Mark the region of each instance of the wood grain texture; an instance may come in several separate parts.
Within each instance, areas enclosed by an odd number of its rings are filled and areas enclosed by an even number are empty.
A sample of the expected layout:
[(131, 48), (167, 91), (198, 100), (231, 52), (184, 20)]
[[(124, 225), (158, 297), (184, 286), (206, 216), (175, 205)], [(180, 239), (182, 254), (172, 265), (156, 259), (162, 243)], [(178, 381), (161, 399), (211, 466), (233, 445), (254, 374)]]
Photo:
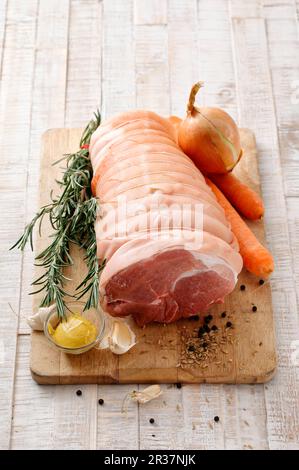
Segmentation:
[[(39, 178), (40, 166), (41, 141), (40, 136), (47, 128), (65, 125), (65, 111), (67, 64), (68, 27), (69, 17), (69, 0), (54, 0), (50, 2), (40, 2), (39, 7), (37, 21), (35, 65), (34, 70), (32, 95), (31, 124), (27, 166), (26, 205), (25, 224), (31, 220), (38, 208), (38, 191), (37, 182)], [(30, 329), (27, 324), (26, 319), (32, 310), (32, 299), (27, 294), (32, 291), (31, 283), (33, 275), (34, 263), (34, 254), (28, 245), (23, 253), (22, 287), (21, 296), (19, 333), (29, 333)], [(54, 31), (60, 32), (54, 35)]]
[[(54, 448), (65, 432), (64, 446), (95, 447), (108, 449), (129, 448), (181, 447), (185, 443), (186, 448), (290, 448), (299, 442), (298, 430), (299, 412), (296, 377), (298, 369), (291, 361), (293, 339), (298, 341), (297, 300), (293, 279), (298, 280), (299, 261), (297, 248), (298, 180), (297, 160), (299, 139), (296, 127), (298, 104), (298, 48), (293, 24), (299, 24), (299, 2), (294, 0), (232, 0), (192, 0), (159, 2), (161, 9), (153, 10), (154, 0), (145, 0), (142, 27), (149, 26), (159, 17), (157, 26), (166, 29), (168, 53), (164, 55), (169, 67), (169, 112), (183, 114), (190, 80), (204, 79), (206, 83), (198, 102), (222, 106), (237, 118), (239, 106), (242, 123), (255, 129), (259, 149), (264, 148), (260, 169), (268, 219), (268, 237), (275, 239), (275, 256), (280, 270), (273, 282), (275, 289), (273, 298), (279, 344), (278, 375), (270, 386), (205, 385), (163, 386), (164, 395), (159, 403), (148, 403), (144, 408), (131, 403), (125, 416), (120, 409), (125, 394), (138, 386), (124, 385), (82, 386), (83, 397), (73, 397), (74, 386), (38, 386), (31, 378), (29, 368), (30, 337), (24, 317), (31, 313), (31, 300), (28, 295), (32, 278), (32, 254), (25, 252), (22, 262), (18, 253), (7, 254), (7, 248), (19, 235), (25, 222), (30, 219), (38, 205), (37, 199), (41, 134), (49, 127), (84, 126), (91, 112), (103, 101), (101, 112), (107, 116), (136, 106), (134, 17), (140, 16), (139, 0), (102, 0), (39, 1), (39, 12), (35, 1), (0, 0), (0, 57), (2, 45), (2, 63), (0, 113), (2, 198), (0, 204), (6, 221), (1, 227), (1, 307), (7, 321), (0, 330), (0, 447), (23, 448)], [(237, 40), (230, 18), (265, 18), (265, 35), (256, 39), (262, 46), (259, 54), (252, 38), (239, 42), (239, 54), (246, 57), (241, 71), (232, 58), (231, 49)], [(281, 167), (272, 164), (271, 136), (276, 133), (276, 124), (278, 132)], [(15, 356), (17, 324), (14, 313), (6, 309), (8, 300), (18, 315), (20, 276), (22, 280), (19, 338)], [(262, 121), (265, 106), (270, 100), (268, 71), (271, 76), (274, 105), (263, 117), (268, 126), (263, 140), (265, 126)], [(97, 387), (99, 397), (105, 397), (105, 405), (96, 409), (94, 391), (89, 392), (90, 387)], [(139, 74), (146, 67), (147, 49), (145, 44), (142, 58), (139, 52)], [(44, 39), (42, 48), (36, 41), (36, 25)], [(271, 180), (284, 180), (273, 193)], [(62, 413), (69, 399), (74, 413)], [(287, 220), (285, 209), (280, 211), (287, 193)], [(14, 142), (14, 152), (8, 151), (7, 142)], [(213, 423), (215, 414), (220, 415), (220, 423)], [(148, 85), (156, 82), (144, 74)], [(148, 416), (156, 418), (154, 426), (149, 423)], [(25, 197), (27, 167), (29, 184)], [(12, 422), (10, 404), (14, 405)], [(32, 117), (31, 136), (29, 124), (31, 113)], [(269, 61), (265, 59), (265, 42)], [(95, 409), (97, 413), (97, 427), (94, 420)], [(290, 93), (296, 101), (290, 104)], [(249, 90), (244, 101), (244, 89)], [(74, 439), (69, 431), (74, 427)], [(94, 404), (90, 407), (84, 397)], [(65, 98), (66, 108), (61, 105)], [(33, 56), (35, 46), (36, 63)]]
[[(59, 353), (51, 347), (42, 333), (32, 332), (31, 370), (34, 378), (40, 383), (115, 383), (148, 383), (157, 382), (172, 383), (176, 382), (191, 383), (203, 382), (214, 383), (255, 383), (267, 381), (273, 376), (276, 364), (270, 287), (268, 283), (259, 287), (258, 280), (244, 271), (240, 277), (239, 283), (233, 294), (226, 299), (225, 304), (214, 307), (211, 311), (222, 335), (226, 329), (225, 324), (228, 319), (233, 322), (232, 341), (219, 348), (216, 358), (206, 367), (199, 367), (195, 364), (178, 366), (182, 360), (183, 348), (181, 334), (191, 334), (194, 329), (199, 327), (200, 322), (184, 321), (165, 326), (154, 324), (142, 329), (136, 327), (137, 345), (124, 356), (116, 356), (106, 351), (93, 350), (81, 356), (72, 356)], [(60, 171), (53, 163), (57, 157), (57, 153), (62, 154), (74, 150), (79, 140), (79, 130), (50, 130), (44, 136), (40, 186), (40, 205), (47, 204), (54, 180), (59, 179)], [(259, 190), (259, 180), (256, 163), (257, 159), (254, 136), (247, 130), (242, 130), (241, 135), (244, 157), (238, 169), (238, 176), (252, 187)], [(67, 269), (66, 276), (72, 280), (64, 289), (72, 294), (84, 275), (85, 269), (82, 253), (75, 251), (73, 255), (75, 262), (75, 269)], [(47, 225), (41, 238), (36, 239), (36, 251), (40, 252), (47, 244), (51, 230)], [(264, 233), (263, 221), (249, 224), (263, 243)], [(34, 310), (36, 310), (41, 297), (37, 294), (34, 298)], [(253, 302), (258, 306), (258, 313), (254, 316), (251, 310)], [(223, 310), (227, 311), (227, 319), (220, 321), (220, 314)], [(242, 283), (246, 285), (246, 292), (241, 292), (238, 287)], [(36, 268), (35, 277), (41, 276), (41, 268)]]
[[(2, 322), (0, 330), (0, 345), (1, 350), (0, 371), (1, 376), (0, 385), (0, 448), (7, 448), (10, 442), (11, 424), (14, 395), (14, 381), (16, 361), (17, 334), (19, 318), (21, 283), (22, 257), (15, 252), (8, 251), (15, 238), (16, 232), (20, 233), (23, 229), (25, 208), (24, 203), (26, 187), (26, 163), (28, 152), (31, 121), (31, 105), (33, 74), (35, 58), (34, 42), (35, 38), (37, 4), (36, 0), (30, 0), (17, 7), (17, 2), (11, 1), (7, 6), (5, 24), (5, 48), (3, 52), (2, 63), (0, 112), (0, 124), (1, 128), (0, 143), (1, 158), (0, 167), (2, 182), (1, 186), (6, 196), (1, 197), (0, 209), (5, 221), (1, 226), (1, 259), (0, 263), (1, 291), (0, 299), (2, 316)], [(8, 140), (14, 143), (14, 152), (7, 144)], [(23, 67), (26, 67), (26, 76), (22, 76)]]
[[(233, 18), (233, 33), (240, 116), (240, 124), (250, 126), (255, 130), (259, 144), (259, 164), (261, 169), (263, 194), (267, 210), (265, 218), (266, 222), (267, 237), (276, 262), (276, 269), (271, 281), (277, 322), (278, 353), (280, 364), (279, 374), (265, 389), (269, 446), (273, 449), (287, 449), (298, 448), (298, 417), (294, 410), (298, 403), (298, 385), (299, 369), (291, 365), (291, 345), (298, 332), (298, 321), (295, 290), (293, 261), (290, 250), (286, 208), (281, 173), (281, 164), (278, 141), (271, 77), (269, 69), (269, 60), (265, 22), (263, 18)], [(289, 417), (282, 432), (276, 418), (277, 414)], [(287, 329), (283, 328), (286, 323), (289, 325)], [(286, 394), (290, 399), (283, 399)]]
[[(231, 31), (230, 8), (229, 2), (213, 1), (201, 1), (198, 5), (198, 73), (200, 78), (204, 77), (205, 83), (203, 90), (203, 98), (199, 93), (197, 101), (200, 104), (219, 106), (227, 112), (238, 122), (238, 112), (236, 92), (236, 83), (233, 56)], [(254, 395), (250, 386), (244, 386), (240, 389), (232, 386), (210, 386), (205, 387), (201, 392), (197, 401), (201, 408), (206, 407), (212, 393), (213, 401), (217, 403), (218, 410), (223, 416), (221, 427), (206, 426), (205, 438), (208, 443), (207, 448), (219, 448), (221, 444), (228, 449), (243, 449), (250, 445), (254, 448), (261, 446), (265, 447), (267, 432), (265, 424), (266, 418), (263, 386), (256, 386)], [(247, 414), (247, 409), (251, 410), (252, 416), (257, 418), (250, 421), (250, 434), (243, 423)], [(241, 15), (245, 13), (244, 8), (248, 11), (248, 4), (243, 2), (237, 2), (238, 14)], [(201, 422), (198, 432), (203, 432), (205, 420)], [(264, 415), (257, 413), (256, 409), (263, 410)], [(246, 407), (239, 405), (246, 402)], [(258, 4), (253, 7), (259, 8)], [(212, 47), (213, 54), (210, 53)]]
[(298, 124), (299, 114), (299, 36), (298, 24), (296, 18), (296, 7), (295, 2), (289, 2), (288, 6), (289, 12), (287, 16), (284, 8), (285, 14), (280, 17), (279, 12), (281, 5), (274, 3), (265, 8), (266, 24), (269, 47), (269, 65), (271, 73), (273, 88), (273, 96), (275, 105), (281, 160), (284, 182), (284, 192), (286, 196), (299, 196), (299, 183), (298, 179), (299, 169), (299, 161), (297, 157), (299, 138)]
[(167, 13), (168, 15), (167, 6), (167, 0), (134, 0), (134, 25), (148, 25), (163, 24), (167, 24)]

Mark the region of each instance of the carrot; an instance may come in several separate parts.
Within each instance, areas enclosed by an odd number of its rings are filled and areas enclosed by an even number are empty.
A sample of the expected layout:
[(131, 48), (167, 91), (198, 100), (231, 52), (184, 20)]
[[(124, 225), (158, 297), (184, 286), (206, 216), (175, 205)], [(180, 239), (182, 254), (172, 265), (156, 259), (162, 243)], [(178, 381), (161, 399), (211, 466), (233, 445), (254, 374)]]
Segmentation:
[(238, 210), (239, 213), (249, 219), (256, 220), (261, 218), (264, 213), (264, 206), (261, 197), (253, 190), (241, 182), (231, 173), (225, 174), (210, 174), (209, 177), (223, 193), (234, 207)]
[(244, 265), (248, 271), (258, 276), (266, 277), (272, 273), (274, 268), (274, 262), (271, 254), (257, 239), (250, 229), (215, 184), (211, 182), (207, 177), (206, 182), (212, 190), (221, 206), (224, 210), (227, 220), (230, 222), (232, 231), (236, 237), (239, 243), (240, 253), (243, 259)]

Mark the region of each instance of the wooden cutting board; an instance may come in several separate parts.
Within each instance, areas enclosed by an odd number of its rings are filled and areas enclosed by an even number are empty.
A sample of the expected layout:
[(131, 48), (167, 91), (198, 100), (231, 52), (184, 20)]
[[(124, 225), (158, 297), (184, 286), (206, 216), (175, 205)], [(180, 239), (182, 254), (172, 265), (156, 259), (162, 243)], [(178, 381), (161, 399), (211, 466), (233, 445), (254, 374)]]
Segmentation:
[[(276, 365), (275, 339), (270, 284), (259, 285), (259, 280), (244, 270), (239, 277), (239, 281), (233, 293), (228, 296), (224, 304), (213, 307), (209, 312), (213, 317), (210, 327), (215, 324), (218, 328), (217, 332), (207, 336), (208, 347), (201, 358), (193, 359), (187, 345), (197, 340), (192, 339), (200, 326), (200, 320), (185, 320), (169, 325), (153, 324), (141, 329), (136, 327), (137, 345), (123, 356), (117, 356), (108, 351), (93, 350), (79, 356), (66, 355), (56, 350), (40, 332), (33, 332), (31, 339), (31, 355), (30, 366), (33, 378), (40, 384), (113, 383), (256, 383), (266, 382), (273, 377)], [(40, 205), (48, 204), (50, 189), (55, 189), (55, 180), (59, 177), (63, 163), (59, 166), (52, 166), (53, 162), (58, 160), (62, 154), (77, 150), (81, 129), (54, 129), (46, 132), (43, 137), (43, 145), (40, 180)], [(260, 192), (255, 137), (249, 129), (240, 129), (244, 155), (235, 172), (240, 179), (256, 190)], [(77, 251), (74, 255), (75, 267), (70, 274), (73, 279), (66, 289), (72, 292), (84, 275), (85, 269), (81, 253)], [(51, 229), (45, 223), (41, 238), (37, 238), (35, 246), (37, 254), (47, 245)], [(265, 244), (264, 221), (249, 224), (260, 240)], [(38, 307), (41, 296), (36, 294), (33, 303), (34, 312)], [(232, 322), (232, 327), (226, 328), (227, 321)], [(257, 312), (252, 311), (253, 304), (257, 307)], [(245, 290), (239, 290), (242, 284), (246, 286)], [(36, 278), (41, 272), (36, 269)], [(226, 311), (225, 319), (220, 315)]]

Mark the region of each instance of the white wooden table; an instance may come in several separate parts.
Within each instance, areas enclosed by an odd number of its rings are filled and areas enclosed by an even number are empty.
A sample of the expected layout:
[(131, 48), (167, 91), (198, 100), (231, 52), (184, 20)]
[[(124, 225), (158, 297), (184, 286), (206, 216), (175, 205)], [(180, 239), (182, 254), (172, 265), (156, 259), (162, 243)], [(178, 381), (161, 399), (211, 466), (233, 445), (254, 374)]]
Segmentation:
[[(298, 299), (299, 291), (299, 91), (298, 2), (290, 0), (0, 0), (0, 60), (1, 82), (0, 123), (1, 218), (0, 297), (1, 314), (0, 333), (0, 448), (127, 449), (222, 449), (299, 449), (299, 356), (293, 348), (299, 349)], [(33, 255), (28, 249), (22, 257), (19, 252), (8, 252), (8, 248), (19, 235), (36, 210), (41, 134), (49, 127), (84, 126), (98, 106), (105, 116), (134, 107), (144, 107), (166, 115), (183, 114), (190, 85), (199, 78), (207, 83), (201, 97), (202, 102), (223, 107), (243, 126), (249, 127), (256, 132), (266, 211), (267, 238), (276, 260), (276, 269), (271, 281), (276, 321), (279, 366), (276, 378), (266, 385), (254, 386), (163, 386), (163, 397), (144, 406), (130, 405), (126, 413), (121, 412), (122, 399), (135, 386), (81, 386), (82, 396), (76, 396), (77, 386), (39, 386), (31, 379), (28, 362), (30, 339), (25, 319), (31, 312), (30, 284), (32, 277)], [(213, 421), (215, 414), (221, 418), (219, 424)], [(98, 398), (104, 398), (104, 406), (98, 404)], [(155, 424), (148, 423), (151, 417), (155, 418)]]

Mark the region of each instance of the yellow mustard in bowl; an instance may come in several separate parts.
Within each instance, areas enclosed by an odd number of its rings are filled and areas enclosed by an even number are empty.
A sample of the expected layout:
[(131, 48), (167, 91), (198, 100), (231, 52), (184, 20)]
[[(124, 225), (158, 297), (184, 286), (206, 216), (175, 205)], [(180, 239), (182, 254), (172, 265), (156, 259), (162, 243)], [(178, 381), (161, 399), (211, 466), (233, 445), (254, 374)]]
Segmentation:
[(55, 328), (48, 322), (48, 332), (51, 337), (56, 344), (62, 347), (69, 348), (78, 348), (83, 347), (95, 341), (97, 337), (97, 329), (95, 325), (85, 317), (78, 313), (71, 313), (67, 318), (67, 319), (60, 322), (58, 324)]

